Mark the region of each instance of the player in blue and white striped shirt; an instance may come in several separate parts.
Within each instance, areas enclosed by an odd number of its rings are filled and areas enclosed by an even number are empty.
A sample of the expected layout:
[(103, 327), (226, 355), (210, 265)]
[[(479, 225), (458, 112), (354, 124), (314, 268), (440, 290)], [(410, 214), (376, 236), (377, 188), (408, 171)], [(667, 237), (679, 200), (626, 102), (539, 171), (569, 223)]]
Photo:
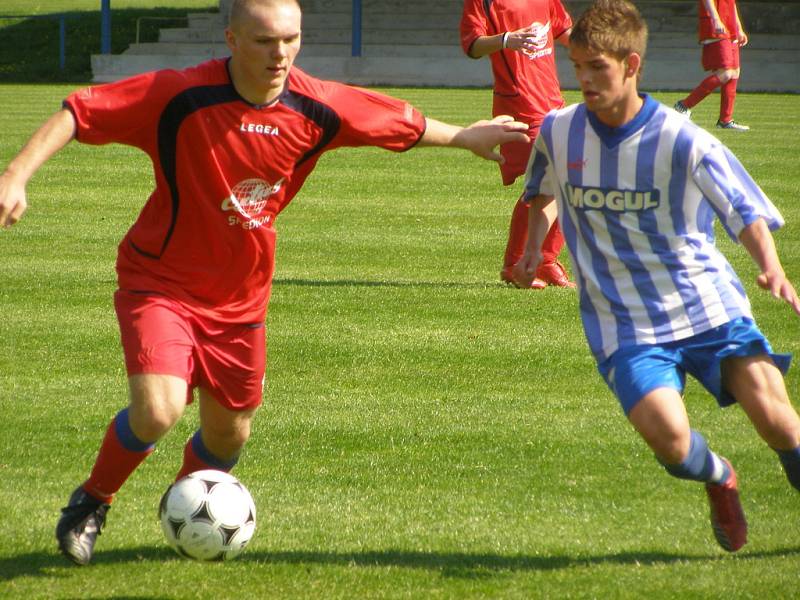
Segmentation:
[(779, 212), (728, 149), (707, 132), (637, 89), (647, 41), (647, 28), (635, 7), (626, 0), (597, 0), (577, 22), (570, 38), (570, 55), (585, 102), (550, 113), (543, 123), (529, 163), (525, 195), (531, 202), (528, 249), (515, 274), (521, 284), (532, 277), (541, 258), (538, 249), (551, 221), (553, 197), (575, 270), (585, 334), (602, 375), (619, 400), (627, 417), (672, 476), (705, 482), (711, 506), (712, 526), (719, 545), (735, 552), (746, 543), (747, 525), (738, 497), (736, 475), (729, 462), (710, 451), (703, 436), (690, 428), (682, 396), (687, 372), (699, 380), (723, 406), (738, 402), (762, 438), (777, 452), (792, 485), (800, 491), (800, 420), (788, 397), (782, 375), (792, 356), (775, 354), (754, 322), (749, 302), (739, 278), (714, 243), (713, 219), (718, 218), (731, 238), (742, 243), (760, 268), (759, 285), (785, 301), (800, 315), (800, 299), (783, 271), (770, 232), (784, 224)]

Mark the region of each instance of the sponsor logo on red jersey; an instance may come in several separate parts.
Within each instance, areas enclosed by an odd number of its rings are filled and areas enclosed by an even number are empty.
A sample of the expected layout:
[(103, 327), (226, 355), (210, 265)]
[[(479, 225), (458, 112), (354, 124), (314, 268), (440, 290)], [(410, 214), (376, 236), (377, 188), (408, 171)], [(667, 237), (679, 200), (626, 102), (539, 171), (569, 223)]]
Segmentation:
[(237, 214), (228, 217), (230, 225), (240, 225), (246, 229), (254, 229), (270, 223), (274, 215), (270, 214), (264, 215), (259, 215), (264, 209), (270, 196), (279, 192), (284, 181), (284, 177), (274, 184), (258, 178), (251, 178), (239, 182), (231, 189), (231, 194), (221, 202), (221, 211), (232, 211)]
[(240, 125), (240, 130), (242, 133), (278, 136), (280, 135), (278, 126), (267, 124), (246, 123), (242, 122)]

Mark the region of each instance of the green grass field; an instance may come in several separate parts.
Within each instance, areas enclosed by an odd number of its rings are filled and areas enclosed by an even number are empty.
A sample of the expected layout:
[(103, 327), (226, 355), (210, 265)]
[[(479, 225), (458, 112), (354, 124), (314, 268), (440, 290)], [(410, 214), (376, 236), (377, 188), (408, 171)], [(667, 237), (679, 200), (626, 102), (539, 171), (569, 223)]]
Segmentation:
[[(0, 598), (788, 598), (798, 590), (800, 496), (787, 484), (774, 454), (759, 441), (738, 407), (723, 411), (692, 381), (686, 398), (692, 422), (737, 468), (751, 529), (749, 545), (735, 556), (724, 553), (712, 539), (703, 486), (668, 477), (629, 426), (595, 370), (579, 324), (575, 293), (554, 289), (531, 293), (501, 286), (498, 274), (510, 210), (521, 188), (501, 188), (496, 167), (458, 151), (422, 149), (399, 155), (373, 149), (343, 150), (327, 155), (294, 203), (279, 219), (278, 269), (270, 310), (268, 388), (250, 442), (236, 473), (252, 491), (260, 512), (256, 536), (245, 554), (231, 563), (206, 565), (182, 560), (165, 545), (156, 517), (158, 500), (179, 466), (182, 444), (198, 424), (194, 405), (118, 495), (91, 567), (73, 568), (56, 551), (53, 532), (59, 509), (89, 470), (107, 422), (125, 402), (126, 385), (112, 303), (115, 248), (152, 186), (147, 158), (130, 148), (71, 145), (42, 168), (29, 187), (30, 208), (24, 220), (0, 238)], [(754, 127), (750, 133), (719, 132), (783, 212), (788, 225), (775, 236), (788, 273), (800, 283), (800, 171), (800, 105), (797, 96), (740, 94), (736, 118)], [(70, 86), (0, 85), (0, 165), (4, 165), (38, 124), (60, 105)], [(753, 284), (756, 271), (746, 253), (721, 236), (720, 241), (748, 286), (760, 324), (778, 350), (800, 353), (800, 319)], [(484, 117), (491, 98), (488, 90), (389, 90), (416, 103), (430, 116), (463, 124)], [(711, 98), (694, 112), (699, 124), (713, 126), (717, 99)], [(793, 369), (786, 382), (797, 402), (800, 369)], [(670, 105), (679, 96), (659, 94)]]

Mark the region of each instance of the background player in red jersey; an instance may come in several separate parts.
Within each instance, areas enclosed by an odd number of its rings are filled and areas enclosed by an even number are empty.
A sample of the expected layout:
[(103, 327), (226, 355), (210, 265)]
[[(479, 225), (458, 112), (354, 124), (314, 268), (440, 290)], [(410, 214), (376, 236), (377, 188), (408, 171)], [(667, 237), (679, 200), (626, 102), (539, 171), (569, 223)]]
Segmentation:
[(741, 131), (749, 130), (748, 126), (733, 121), (733, 113), (740, 70), (739, 49), (748, 43), (748, 38), (742, 26), (736, 0), (698, 0), (699, 24), (698, 30), (699, 40), (702, 45), (702, 65), (704, 70), (712, 72), (685, 98), (677, 102), (674, 107), (680, 113), (690, 116), (692, 108), (717, 88), (721, 86), (721, 97), (719, 118), (716, 124), (718, 128)]
[(274, 268), (275, 218), (295, 195), (323, 152), (339, 147), (372, 145), (400, 151), (417, 146), (460, 146), (486, 159), (503, 160), (494, 148), (503, 142), (527, 141), (526, 125), (506, 116), (460, 128), (427, 118), (405, 102), (373, 92), (313, 78), (293, 66), (301, 40), (301, 10), (296, 0), (234, 0), (225, 37), (233, 57), (207, 62), (182, 71), (159, 71), (72, 93), (60, 109), (33, 136), (0, 176), (0, 229), (15, 224), (27, 209), (26, 184), (37, 168), (72, 139), (91, 144), (122, 143), (143, 149), (152, 159), (156, 187), (118, 249), (115, 302), (129, 382), (129, 404), (111, 420), (89, 478), (75, 489), (57, 524), (56, 535), (61, 552), (76, 564), (88, 564), (112, 499), (130, 475), (153, 450), (154, 444), (177, 422), (197, 388), (201, 427), (187, 443), (178, 477), (204, 468), (231, 470), (250, 434), (251, 420), (262, 399), (265, 358), (264, 322)]
[[(494, 81), (493, 115), (507, 114), (529, 125), (528, 135), (534, 140), (543, 118), (550, 110), (564, 107), (555, 62), (555, 40), (567, 47), (572, 20), (559, 0), (465, 0), (460, 27), (461, 43), (464, 52), (471, 58), (490, 57)], [(543, 260), (530, 288), (541, 289), (547, 286), (574, 287), (557, 258), (565, 242), (558, 225), (555, 221), (542, 246)], [(528, 205), (520, 198), (513, 209), (501, 276), (502, 281), (516, 285), (512, 277), (512, 269), (523, 255), (527, 236)], [(500, 167), (503, 184), (510, 185), (525, 172), (532, 144), (508, 143), (500, 148), (506, 160)]]

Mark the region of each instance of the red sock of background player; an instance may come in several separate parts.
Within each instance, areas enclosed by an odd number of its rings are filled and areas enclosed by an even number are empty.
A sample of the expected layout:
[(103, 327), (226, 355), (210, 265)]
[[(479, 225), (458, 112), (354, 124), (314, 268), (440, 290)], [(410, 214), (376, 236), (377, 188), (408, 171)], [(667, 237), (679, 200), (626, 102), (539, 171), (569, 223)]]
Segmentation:
[(198, 429), (192, 437), (187, 442), (184, 448), (183, 464), (175, 479), (176, 481), (193, 472), (201, 470), (211, 469), (229, 472), (235, 465), (238, 461), (238, 456), (229, 461), (224, 461), (213, 455), (207, 448), (202, 439), (201, 429)]
[(716, 75), (711, 75), (702, 81), (682, 102), (687, 108), (692, 108), (701, 101), (718, 87), (722, 84), (720, 80)]
[(720, 114), (719, 121), (723, 123), (727, 123), (733, 120), (733, 113), (738, 79), (731, 79), (722, 85), (721, 92)]
[(528, 228), (528, 204), (524, 202), (520, 196), (513, 210), (509, 230), (509, 236), (505, 252), (504, 261), (503, 265), (504, 269), (513, 267), (523, 256), (527, 240)]
[(117, 492), (128, 478), (148, 455), (153, 452), (154, 444), (144, 442), (137, 438), (131, 429), (128, 416), (128, 409), (126, 408), (117, 414), (108, 427), (93, 468), (88, 480), (83, 485), (84, 490), (93, 497), (105, 503), (110, 503)]

